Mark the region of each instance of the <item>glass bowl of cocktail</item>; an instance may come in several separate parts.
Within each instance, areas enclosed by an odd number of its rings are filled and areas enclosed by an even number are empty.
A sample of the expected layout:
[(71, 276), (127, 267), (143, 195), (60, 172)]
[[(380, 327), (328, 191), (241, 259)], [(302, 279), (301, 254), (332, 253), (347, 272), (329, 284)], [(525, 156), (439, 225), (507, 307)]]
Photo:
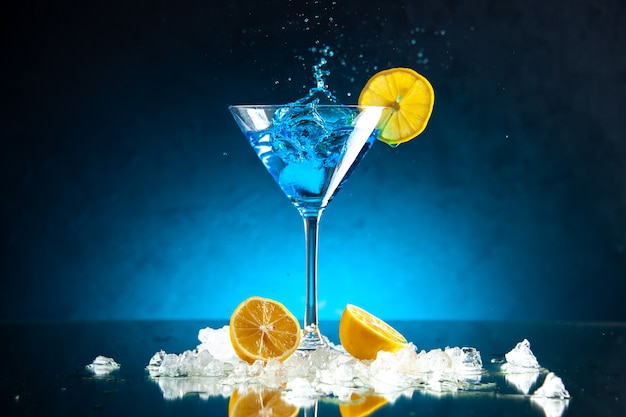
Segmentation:
[(305, 290), (305, 311), (299, 350), (315, 349), (328, 343), (319, 331), (317, 297), (317, 265), (318, 227), (320, 216), (377, 139), (394, 146), (412, 139), (424, 130), (433, 108), (434, 96), (432, 86), (423, 76), (408, 68), (395, 68), (375, 74), (362, 90), (357, 105), (340, 105), (330, 92), (319, 86), (311, 90), (305, 98), (289, 104), (279, 105), (233, 105), (228, 108), (265, 168), (297, 209), (304, 223), (306, 259)]

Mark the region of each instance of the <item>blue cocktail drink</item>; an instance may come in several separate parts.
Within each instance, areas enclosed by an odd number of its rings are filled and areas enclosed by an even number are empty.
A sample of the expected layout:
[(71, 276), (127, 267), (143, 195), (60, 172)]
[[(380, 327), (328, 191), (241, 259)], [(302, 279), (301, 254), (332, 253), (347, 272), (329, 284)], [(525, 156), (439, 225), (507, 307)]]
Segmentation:
[(368, 106), (352, 106), (336, 104), (320, 104), (320, 99), (312, 99), (310, 95), (308, 99), (285, 105), (256, 105), (230, 106), (229, 109), (265, 167), (286, 195), (298, 210), (304, 221), (306, 248), (306, 304), (301, 349), (310, 350), (325, 344), (318, 327), (317, 302), (317, 260), (318, 224), (321, 214), (342, 186), (376, 139), (376, 128), (383, 114), (384, 107)]

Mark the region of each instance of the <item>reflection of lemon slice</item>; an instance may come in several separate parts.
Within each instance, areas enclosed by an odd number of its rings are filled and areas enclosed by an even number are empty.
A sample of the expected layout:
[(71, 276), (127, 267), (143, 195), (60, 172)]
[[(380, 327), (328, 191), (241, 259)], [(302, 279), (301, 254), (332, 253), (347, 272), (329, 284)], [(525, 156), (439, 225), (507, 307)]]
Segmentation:
[(351, 397), (352, 403), (341, 403), (339, 406), (340, 413), (342, 417), (364, 417), (370, 415), (389, 402), (383, 397), (376, 395), (368, 395), (362, 399), (354, 393)]
[(353, 305), (348, 304), (344, 310), (339, 325), (339, 337), (342, 345), (348, 353), (359, 359), (375, 359), (377, 354), (381, 350), (395, 352), (407, 345), (407, 340), (396, 330), (388, 324), (361, 308)]
[(294, 417), (299, 413), (299, 408), (294, 405), (288, 403), (281, 398), (281, 394), (279, 390), (268, 390), (270, 389), (255, 390), (251, 389), (243, 392), (238, 389), (236, 389), (231, 396), (229, 401), (228, 412), (228, 417)]
[(434, 89), (427, 79), (412, 69), (406, 68), (392, 68), (377, 73), (370, 78), (361, 92), (357, 104), (364, 106), (382, 106), (389, 107), (382, 119), (378, 139), (390, 145), (395, 146), (413, 139), (425, 129), (431, 115), (434, 104)]
[(301, 329), (298, 321), (292, 313), (288, 311), (286, 307), (279, 302), (265, 298), (253, 296), (243, 301), (232, 313), (230, 321), (230, 337), (235, 351), (240, 358), (250, 363), (259, 360), (265, 361), (274, 358), (282, 361), (291, 355), (299, 346), (301, 333)]

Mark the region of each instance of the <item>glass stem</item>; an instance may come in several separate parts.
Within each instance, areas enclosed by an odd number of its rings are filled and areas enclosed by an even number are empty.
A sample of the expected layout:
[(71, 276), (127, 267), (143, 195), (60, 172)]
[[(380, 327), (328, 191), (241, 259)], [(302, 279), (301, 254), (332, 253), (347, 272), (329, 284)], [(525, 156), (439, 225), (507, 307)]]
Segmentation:
[(317, 288), (317, 259), (319, 222), (322, 212), (320, 210), (312, 213), (308, 212), (302, 212), (304, 226), (306, 249), (306, 300), (303, 332), (300, 347), (301, 350), (310, 350), (325, 345), (319, 330), (318, 323)]

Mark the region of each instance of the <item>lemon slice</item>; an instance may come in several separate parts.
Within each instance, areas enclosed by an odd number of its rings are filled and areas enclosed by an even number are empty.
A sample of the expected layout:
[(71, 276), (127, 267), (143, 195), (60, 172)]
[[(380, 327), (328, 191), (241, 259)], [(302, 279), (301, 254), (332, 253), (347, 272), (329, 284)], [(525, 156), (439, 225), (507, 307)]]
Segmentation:
[(383, 106), (387, 107), (378, 127), (380, 131), (378, 139), (392, 146), (396, 146), (414, 138), (424, 131), (431, 116), (434, 104), (434, 91), (432, 86), (426, 78), (412, 69), (399, 67), (380, 71), (370, 78), (361, 92), (357, 104), (364, 106)]
[(281, 303), (267, 298), (253, 296), (243, 301), (232, 313), (229, 326), (231, 342), (236, 353), (240, 358), (250, 363), (260, 360), (266, 362), (270, 359), (284, 360), (297, 350), (300, 342), (301, 332), (300, 324), (293, 314)]
[(344, 310), (339, 325), (339, 337), (342, 345), (346, 351), (356, 358), (364, 360), (372, 360), (376, 358), (378, 352), (382, 350), (384, 351), (395, 352), (406, 346), (408, 342), (403, 335), (382, 320), (361, 308), (350, 304), (348, 304)]

